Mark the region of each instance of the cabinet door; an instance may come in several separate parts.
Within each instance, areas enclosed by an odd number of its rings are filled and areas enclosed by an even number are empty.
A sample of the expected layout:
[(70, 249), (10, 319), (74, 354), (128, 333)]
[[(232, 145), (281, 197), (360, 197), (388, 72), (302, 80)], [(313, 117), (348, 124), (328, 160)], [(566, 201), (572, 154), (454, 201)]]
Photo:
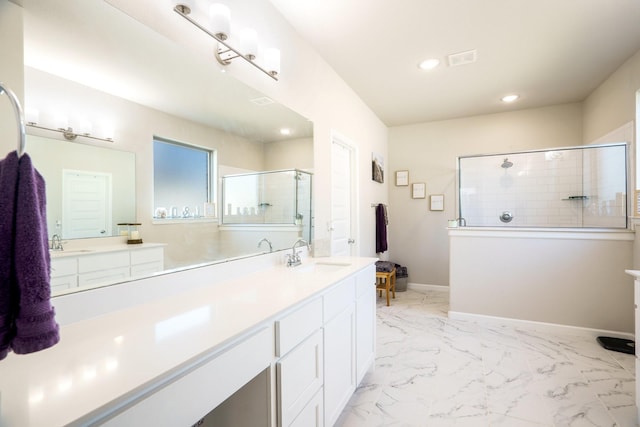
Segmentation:
[(322, 330), (319, 330), (283, 357), (276, 365), (278, 405), (278, 426), (283, 427), (289, 426), (293, 419), (297, 417), (322, 386), (323, 378), (323, 367)]
[(323, 401), (322, 390), (319, 390), (297, 417), (288, 427), (321, 427), (324, 425), (323, 420)]
[(324, 395), (324, 403), (325, 423), (329, 426), (333, 426), (355, 390), (356, 384), (355, 359), (355, 307), (353, 303), (341, 313), (324, 325), (324, 360), (325, 364)]
[(359, 297), (356, 304), (356, 358), (357, 384), (360, 384), (364, 376), (375, 361), (376, 303), (375, 284), (371, 284), (368, 290)]

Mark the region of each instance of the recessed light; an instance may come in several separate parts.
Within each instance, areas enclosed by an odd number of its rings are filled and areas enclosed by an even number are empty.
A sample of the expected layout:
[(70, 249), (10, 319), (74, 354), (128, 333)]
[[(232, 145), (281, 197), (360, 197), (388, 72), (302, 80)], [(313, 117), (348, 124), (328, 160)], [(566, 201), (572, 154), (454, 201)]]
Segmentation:
[(513, 94), (509, 95), (507, 95), (501, 98), (502, 101), (508, 103), (510, 103), (516, 101), (519, 97), (519, 95)]
[(438, 59), (432, 58), (433, 59), (428, 59), (423, 61), (419, 63), (418, 67), (423, 70), (430, 70), (435, 68), (439, 65), (440, 61)]
[(284, 128), (280, 129), (280, 134), (283, 135), (289, 135), (291, 134), (291, 130), (287, 128)]

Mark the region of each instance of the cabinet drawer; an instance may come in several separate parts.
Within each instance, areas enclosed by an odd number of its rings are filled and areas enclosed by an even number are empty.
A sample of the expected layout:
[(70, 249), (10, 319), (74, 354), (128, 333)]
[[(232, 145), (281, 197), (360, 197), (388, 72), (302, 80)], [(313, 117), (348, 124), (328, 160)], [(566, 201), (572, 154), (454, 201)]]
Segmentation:
[(76, 273), (71, 275), (56, 277), (52, 277), (50, 283), (51, 291), (57, 291), (64, 290), (77, 287), (78, 286), (77, 281), (77, 277)]
[(371, 288), (375, 288), (375, 266), (373, 264), (368, 266), (363, 270), (356, 274), (356, 292), (357, 298), (361, 297), (364, 294), (371, 290)]
[(51, 259), (51, 278), (57, 277), (77, 274), (77, 270), (78, 268), (77, 263), (78, 257), (72, 257), (67, 258), (63, 258)]
[(278, 385), (277, 391), (278, 395), (278, 423), (280, 427), (289, 426), (294, 419), (303, 409), (321, 387), (323, 382), (323, 344), (322, 331), (319, 330), (281, 359), (276, 365), (276, 370)]
[(279, 358), (287, 353), (311, 334), (322, 326), (322, 298), (317, 298), (279, 320), (275, 321), (276, 333), (276, 354)]
[(101, 270), (104, 270), (121, 267), (129, 267), (130, 263), (129, 251), (123, 251), (119, 252), (107, 253), (83, 256), (78, 258), (78, 269), (79, 273), (83, 273)]
[(128, 266), (126, 267), (113, 268), (81, 274), (78, 277), (78, 284), (80, 287), (105, 283), (112, 283), (124, 280), (130, 276), (130, 270)]
[(155, 262), (163, 262), (163, 248), (159, 248), (137, 249), (131, 251), (131, 265), (150, 263)]
[(340, 313), (349, 305), (353, 304), (355, 297), (355, 291), (354, 286), (356, 277), (352, 276), (341, 281), (341, 282), (324, 295), (323, 314), (324, 322), (327, 322)]
[(312, 399), (307, 404), (296, 418), (288, 427), (322, 427), (324, 424), (324, 419), (323, 415), (324, 411), (323, 406), (323, 391), (321, 388)]
[(131, 266), (131, 276), (136, 277), (152, 275), (154, 273), (159, 272), (163, 270), (163, 262), (153, 262), (151, 263), (139, 264)]

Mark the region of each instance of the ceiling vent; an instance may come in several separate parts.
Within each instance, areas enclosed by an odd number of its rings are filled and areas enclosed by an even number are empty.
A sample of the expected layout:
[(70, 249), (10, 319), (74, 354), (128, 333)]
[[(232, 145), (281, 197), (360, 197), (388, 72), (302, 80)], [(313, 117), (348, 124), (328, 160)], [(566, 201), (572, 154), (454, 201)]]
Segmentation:
[(452, 54), (447, 57), (449, 67), (453, 67), (470, 64), (476, 62), (477, 58), (477, 49), (467, 51), (453, 54)]
[(250, 101), (259, 106), (264, 106), (269, 105), (275, 103), (271, 98), (264, 96), (266, 97), (262, 97), (251, 99), (252, 100)]

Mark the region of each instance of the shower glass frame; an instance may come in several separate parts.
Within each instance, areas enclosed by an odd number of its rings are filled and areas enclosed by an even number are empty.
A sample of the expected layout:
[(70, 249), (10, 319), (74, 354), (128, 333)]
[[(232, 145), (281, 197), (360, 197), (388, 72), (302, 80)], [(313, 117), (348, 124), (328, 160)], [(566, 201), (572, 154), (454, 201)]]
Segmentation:
[(465, 218), (468, 227), (530, 228), (605, 228), (624, 229), (628, 228), (629, 196), (629, 150), (628, 143), (616, 143), (463, 156), (457, 157), (457, 212), (459, 218)]

